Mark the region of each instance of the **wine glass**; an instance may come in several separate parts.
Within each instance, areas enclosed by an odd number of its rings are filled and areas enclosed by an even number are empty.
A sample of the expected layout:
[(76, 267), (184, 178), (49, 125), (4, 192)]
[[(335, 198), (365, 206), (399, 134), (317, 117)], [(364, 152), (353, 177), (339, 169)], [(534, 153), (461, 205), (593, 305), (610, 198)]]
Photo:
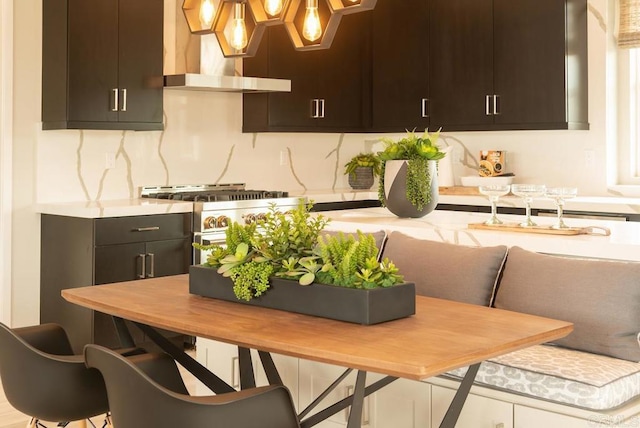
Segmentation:
[(556, 224), (551, 227), (557, 229), (565, 229), (570, 228), (563, 222), (563, 211), (564, 205), (566, 200), (573, 198), (577, 196), (577, 188), (573, 187), (553, 187), (547, 189), (545, 195), (547, 197), (554, 200), (555, 204), (557, 208), (557, 220)]
[(489, 200), (491, 204), (491, 218), (484, 222), (484, 224), (489, 225), (493, 225), (504, 224), (497, 216), (497, 203), (500, 197), (505, 195), (509, 193), (510, 189), (510, 185), (480, 185), (479, 188), (479, 192), (484, 195), (488, 196)]
[(545, 195), (546, 187), (545, 185), (531, 184), (513, 184), (511, 187), (511, 192), (515, 195), (521, 197), (525, 203), (526, 213), (526, 218), (524, 222), (519, 225), (523, 227), (532, 227), (537, 225), (531, 218), (531, 203), (533, 198), (540, 197)]

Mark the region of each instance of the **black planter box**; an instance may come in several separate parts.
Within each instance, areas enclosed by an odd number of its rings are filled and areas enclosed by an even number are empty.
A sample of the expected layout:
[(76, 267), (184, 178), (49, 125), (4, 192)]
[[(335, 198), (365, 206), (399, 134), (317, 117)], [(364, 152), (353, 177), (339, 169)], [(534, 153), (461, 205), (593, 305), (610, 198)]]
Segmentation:
[(308, 286), (302, 286), (295, 281), (274, 277), (270, 278), (270, 288), (260, 297), (247, 301), (237, 299), (233, 291), (233, 284), (231, 280), (218, 274), (215, 269), (196, 265), (189, 268), (189, 290), (191, 294), (251, 305), (294, 312), (366, 325), (370, 325), (401, 318), (415, 314), (415, 283), (404, 283), (389, 288), (361, 289), (347, 288), (314, 283)]

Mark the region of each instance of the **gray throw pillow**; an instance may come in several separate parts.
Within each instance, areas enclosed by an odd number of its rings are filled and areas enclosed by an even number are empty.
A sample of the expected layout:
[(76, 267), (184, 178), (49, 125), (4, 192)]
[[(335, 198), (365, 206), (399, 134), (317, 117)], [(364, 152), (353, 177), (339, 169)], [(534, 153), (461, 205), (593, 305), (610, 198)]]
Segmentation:
[(507, 252), (507, 246), (485, 247), (473, 247), (413, 238), (395, 231), (389, 235), (383, 251), (383, 257), (387, 257), (398, 267), (406, 282), (415, 282), (417, 294), (427, 296), (486, 306), (490, 305), (496, 283)]
[(518, 247), (513, 247), (509, 251), (502, 278), (496, 294), (495, 307), (562, 320), (574, 323), (574, 331), (566, 337), (553, 342), (560, 346), (619, 358), (636, 362), (640, 361), (640, 348), (636, 339), (640, 328), (640, 263), (559, 257), (530, 252)]

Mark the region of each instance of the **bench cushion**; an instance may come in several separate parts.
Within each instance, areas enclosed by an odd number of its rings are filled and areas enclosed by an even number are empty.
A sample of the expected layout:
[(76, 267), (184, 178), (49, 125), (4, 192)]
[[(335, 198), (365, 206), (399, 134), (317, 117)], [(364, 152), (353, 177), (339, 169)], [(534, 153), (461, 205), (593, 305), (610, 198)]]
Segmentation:
[[(640, 364), (610, 357), (563, 348), (551, 345), (538, 345), (488, 360), (482, 363), (476, 378), (476, 383), (498, 389), (592, 410), (603, 410), (618, 407), (640, 395)], [(468, 368), (462, 368), (446, 373), (447, 377), (462, 378)]]
[(383, 257), (387, 257), (396, 265), (406, 281), (415, 283), (417, 294), (427, 296), (486, 306), (490, 305), (499, 273), (505, 259), (507, 251), (507, 246), (483, 247), (473, 247), (413, 238), (393, 230), (389, 236), (383, 250)]
[(620, 358), (636, 362), (640, 361), (640, 349), (637, 338), (640, 328), (640, 263), (602, 260), (577, 259), (534, 253), (518, 247), (511, 247), (495, 297), (495, 307), (567, 321), (574, 323), (574, 331), (567, 336), (554, 342), (559, 345), (574, 349)]

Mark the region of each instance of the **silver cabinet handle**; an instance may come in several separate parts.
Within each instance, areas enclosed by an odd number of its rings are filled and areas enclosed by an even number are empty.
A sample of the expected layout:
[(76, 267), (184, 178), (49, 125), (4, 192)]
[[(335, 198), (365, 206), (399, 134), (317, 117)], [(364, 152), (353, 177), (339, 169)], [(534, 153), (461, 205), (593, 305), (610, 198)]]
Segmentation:
[(122, 89), (123, 98), (122, 107), (121, 111), (126, 112), (127, 110), (127, 89), (125, 88), (126, 89)]
[(111, 111), (115, 111), (114, 112), (118, 111), (119, 105), (119, 92), (118, 88), (117, 88), (112, 89), (112, 90), (114, 94), (114, 102), (113, 107)]
[(500, 115), (498, 103), (499, 101), (499, 95), (495, 95), (494, 93), (493, 98), (493, 114), (495, 115)]
[(320, 107), (320, 111), (319, 118), (324, 118), (325, 116), (325, 101), (324, 99), (320, 99), (319, 101)]
[(312, 99), (311, 102), (311, 118), (318, 118), (319, 112), (319, 100), (317, 99)]
[(148, 255), (150, 259), (150, 270), (147, 276), (149, 278), (153, 278), (155, 275), (155, 271), (154, 260), (155, 258), (154, 253), (147, 253), (147, 257)]
[(421, 103), (421, 117), (426, 118), (430, 117), (429, 116), (428, 111), (428, 98), (422, 98)]
[(146, 276), (146, 254), (139, 254), (138, 257), (140, 257), (141, 261), (141, 274), (137, 276), (139, 277), (137, 278), (144, 279)]
[(137, 232), (141, 232), (154, 231), (160, 230), (160, 227), (158, 226), (152, 226), (148, 227), (142, 227), (133, 229), (133, 231)]
[(231, 360), (231, 386), (236, 389), (240, 387), (239, 365), (239, 357), (233, 357)]
[(491, 95), (486, 95), (485, 100), (485, 112), (487, 116), (491, 115)]

